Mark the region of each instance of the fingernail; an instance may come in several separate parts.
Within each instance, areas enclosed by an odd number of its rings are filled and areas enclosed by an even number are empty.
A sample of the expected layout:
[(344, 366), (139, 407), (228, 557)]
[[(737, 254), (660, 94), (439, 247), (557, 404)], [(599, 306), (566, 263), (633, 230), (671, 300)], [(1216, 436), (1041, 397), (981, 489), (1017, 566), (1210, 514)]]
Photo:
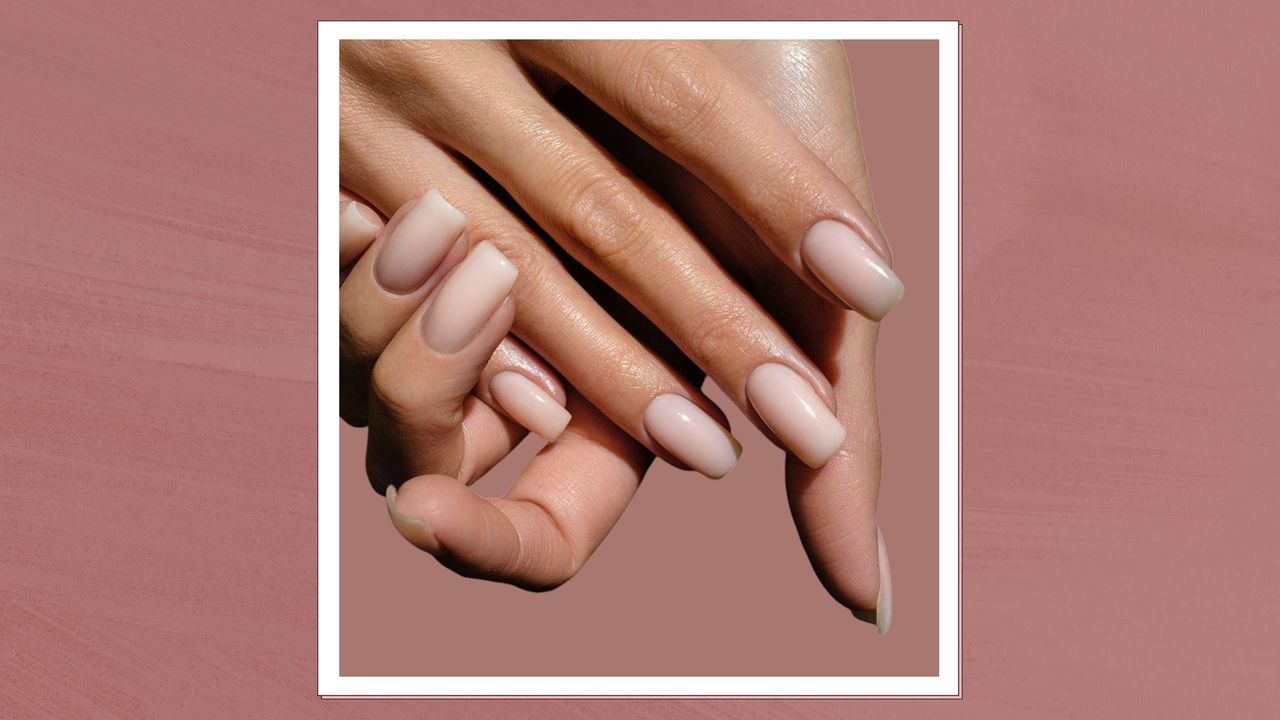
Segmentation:
[(902, 282), (881, 256), (849, 226), (834, 220), (821, 220), (808, 230), (801, 246), (801, 254), (805, 265), (833, 293), (850, 306), (873, 320), (881, 320), (897, 303), (905, 292)]
[(690, 400), (679, 395), (667, 394), (655, 398), (645, 410), (643, 420), (646, 431), (674, 456), (695, 470), (711, 478), (721, 478), (733, 468), (741, 452), (741, 446), (720, 424)]
[(450, 205), (436, 189), (432, 187), (400, 220), (383, 246), (375, 266), (375, 275), (379, 283), (388, 290), (397, 293), (409, 293), (421, 287), (440, 264), (466, 226), (467, 220), (465, 214)]
[(372, 209), (356, 201), (346, 201), (341, 209), (340, 220), (339, 236), (342, 241), (367, 240), (379, 230), (381, 226), (379, 217)]
[(439, 552), (440, 548), (439, 544), (433, 533), (421, 518), (405, 515), (399, 512), (396, 505), (397, 489), (394, 485), (388, 485), (385, 494), (387, 507), (393, 525), (400, 534), (416, 546), (432, 554)]
[(807, 465), (816, 468), (828, 461), (843, 445), (847, 431), (806, 380), (786, 366), (771, 363), (758, 366), (748, 378), (746, 388), (749, 401), (761, 418), (788, 449)]
[(422, 323), (422, 338), (432, 349), (445, 354), (456, 352), (470, 343), (505, 300), (515, 283), (519, 271), (496, 247), (486, 241), (476, 245), (440, 287), (425, 314)]
[(503, 371), (492, 377), (489, 383), (490, 393), (503, 410), (514, 420), (549, 442), (554, 442), (564, 430), (571, 418), (571, 414), (537, 384), (519, 372)]
[(879, 589), (877, 599), (877, 607), (873, 610), (853, 610), (854, 616), (860, 620), (876, 625), (879, 635), (883, 636), (889, 631), (892, 617), (892, 585), (890, 569), (886, 548), (882, 533), (877, 528), (878, 546), (879, 582)]

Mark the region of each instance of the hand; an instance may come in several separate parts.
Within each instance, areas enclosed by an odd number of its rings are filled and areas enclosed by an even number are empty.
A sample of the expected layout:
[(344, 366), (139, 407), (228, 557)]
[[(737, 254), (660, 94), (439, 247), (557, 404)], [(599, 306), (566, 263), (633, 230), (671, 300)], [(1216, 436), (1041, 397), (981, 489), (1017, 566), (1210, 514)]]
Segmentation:
[[(535, 233), (468, 172), (468, 162), (480, 167), (571, 255), (621, 293), (712, 378), (757, 422), (809, 416), (804, 442), (788, 446), (809, 464), (820, 465), (839, 447), (845, 433), (832, 414), (832, 392), (825, 378), (778, 324), (721, 269), (665, 203), (549, 105), (525, 72), (557, 76), (583, 90), (688, 167), (738, 211), (802, 281), (831, 298), (827, 288), (873, 317), (882, 316), (901, 293), (901, 285), (872, 247), (882, 243), (857, 199), (791, 132), (743, 80), (697, 43), (345, 43), (343, 47), (342, 182), (384, 212), (417, 196), (425, 183), (434, 184), (472, 218), (471, 243), (487, 238), (521, 269), (514, 332), (618, 425), (657, 454), (716, 477), (736, 463), (737, 447), (717, 409), (675, 370), (625, 331), (575, 282)], [(764, 365), (803, 386), (821, 402), (753, 397), (751, 375)], [(401, 277), (373, 278), (384, 292), (414, 293), (442, 252), (418, 253), (417, 269)], [(786, 178), (781, 183), (759, 183), (761, 178)]]
[[(536, 357), (507, 336), (515, 310), (510, 291), (516, 279), (516, 268), (490, 244), (481, 242), (462, 261), (446, 263), (423, 296), (390, 299), (371, 292), (344, 295), (344, 300), (360, 297), (359, 310), (344, 309), (343, 326), (364, 338), (377, 338), (368, 399), (368, 445), (365, 462), (371, 484), (386, 495), (391, 521), (403, 536), (459, 574), (506, 582), (535, 591), (556, 587), (578, 571), (626, 508), (653, 456), (560, 382)], [(522, 473), (505, 498), (482, 499), (466, 487), (509, 453), (526, 435), (521, 425), (552, 441)], [(395, 231), (413, 207), (402, 208), (385, 228), (376, 214), (347, 195), (341, 212), (340, 243), (345, 268), (358, 259), (377, 235)], [(418, 232), (443, 237), (442, 243), (459, 242), (466, 220), (435, 193), (420, 201), (440, 205), (432, 215), (442, 222), (419, 226)]]
[[(556, 99), (563, 110), (630, 167), (641, 169), (642, 179), (667, 199), (730, 272), (752, 293), (833, 380), (840, 423), (850, 431), (839, 452), (821, 467), (813, 470), (789, 456), (786, 471), (789, 503), (801, 538), (817, 574), (832, 596), (885, 633), (891, 621), (892, 587), (887, 552), (876, 520), (881, 463), (875, 376), (875, 348), (879, 325), (864, 317), (813, 302), (808, 286), (785, 272), (764, 241), (754, 237), (745, 220), (685, 168), (658, 153), (571, 90)], [(846, 55), (840, 43), (807, 41), (767, 42), (707, 42), (708, 48), (752, 81), (786, 124), (851, 188), (878, 227), (860, 136)], [(794, 437), (790, 444), (803, 441), (803, 430), (769, 422), (775, 434)]]
[[(824, 367), (837, 381), (841, 421), (855, 430), (836, 459), (821, 471), (811, 472), (792, 459), (788, 464), (788, 484), (793, 513), (817, 572), (836, 598), (870, 621), (878, 620), (882, 631), (887, 630), (892, 605), (887, 561), (875, 521), (875, 500), (879, 478), (879, 438), (875, 418), (874, 365), (875, 324), (857, 316), (834, 310), (814, 313), (806, 285), (793, 279), (779, 283), (776, 263), (758, 242), (742, 242), (753, 235), (740, 218), (698, 181), (673, 163), (650, 157), (636, 165), (651, 168), (644, 177), (665, 194), (714, 249), (718, 257), (775, 313), (815, 357), (825, 358)], [(838, 44), (808, 43), (712, 43), (713, 51), (749, 70), (786, 121), (828, 162), (874, 214), (858, 135), (844, 56)], [(619, 156), (634, 161), (637, 156), (630, 150), (609, 145)], [(577, 122), (591, 123), (575, 115)]]

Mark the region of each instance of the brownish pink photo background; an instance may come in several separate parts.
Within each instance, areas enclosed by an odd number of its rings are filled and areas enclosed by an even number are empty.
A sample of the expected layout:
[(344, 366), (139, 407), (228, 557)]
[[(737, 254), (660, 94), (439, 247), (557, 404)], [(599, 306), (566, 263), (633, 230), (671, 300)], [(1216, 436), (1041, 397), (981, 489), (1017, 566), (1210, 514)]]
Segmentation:
[[(727, 413), (745, 450), (738, 468), (718, 482), (656, 462), (628, 511), (579, 575), (551, 593), (535, 594), (457, 576), (403, 541), (389, 523), (383, 498), (371, 490), (364, 471), (365, 431), (341, 425), (341, 674), (351, 675), (937, 675), (938, 669), (938, 51), (936, 42), (847, 42), (863, 134), (881, 220), (895, 248), (895, 268), (911, 289), (882, 328), (879, 354), (884, 466), (879, 520), (892, 556), (895, 600), (893, 632), (883, 638), (831, 599), (812, 572), (791, 521), (783, 485), (783, 457), (716, 388), (711, 396)], [(543, 442), (534, 437), (474, 487), (484, 495), (501, 495)]]
[(343, 3), (229, 3), (218, 5), (11, 3), (0, 5), (0, 259), (0, 715), (16, 717), (599, 717), (1005, 718), (1270, 717), (1280, 700), (1276, 677), (1280, 462), (1280, 267), (1274, 234), (1280, 223), (1280, 99), (1269, 84), (1280, 12), (1273, 4), (894, 2), (651, 2), (616, 10), (630, 18), (959, 18), (964, 24), (964, 700), (321, 701), (315, 694), (315, 19), (489, 17), (524, 11), (546, 19), (605, 16), (581, 3), (391, 3), (367, 13)]

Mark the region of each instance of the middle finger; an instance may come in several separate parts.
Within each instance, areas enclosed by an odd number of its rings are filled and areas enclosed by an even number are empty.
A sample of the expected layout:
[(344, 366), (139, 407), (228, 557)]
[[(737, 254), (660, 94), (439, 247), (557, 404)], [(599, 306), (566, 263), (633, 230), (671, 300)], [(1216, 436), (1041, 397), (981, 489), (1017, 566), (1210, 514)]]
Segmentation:
[[(464, 74), (454, 73), (437, 78), (431, 104), (410, 110), (424, 131), (471, 159), (497, 181), (567, 251), (639, 309), (722, 388), (758, 426), (798, 428), (795, 434), (776, 433), (807, 465), (819, 466), (840, 448), (846, 432), (833, 413), (834, 396), (826, 378), (775, 320), (720, 267), (715, 259), (659, 197), (546, 102), (511, 58), (496, 52), (480, 52), (469, 58), (470, 72), (485, 74), (484, 85), (468, 82)], [(662, 443), (685, 442), (697, 446), (685, 433), (676, 433)], [(659, 398), (654, 398), (645, 415), (662, 411)], [(789, 441), (788, 434), (805, 441)]]

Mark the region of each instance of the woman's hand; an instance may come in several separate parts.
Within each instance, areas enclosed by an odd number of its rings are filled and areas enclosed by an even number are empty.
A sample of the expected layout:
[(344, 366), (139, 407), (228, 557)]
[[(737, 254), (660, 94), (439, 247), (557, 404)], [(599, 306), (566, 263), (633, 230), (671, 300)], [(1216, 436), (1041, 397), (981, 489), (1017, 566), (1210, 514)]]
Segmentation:
[[(515, 310), (511, 292), (518, 271), (492, 244), (479, 243), (464, 258), (443, 265), (424, 292), (401, 302), (386, 302), (377, 292), (363, 298), (343, 282), (343, 336), (360, 335), (372, 356), (367, 399), (368, 443), (365, 462), (371, 484), (386, 495), (391, 520), (402, 536), (460, 574), (506, 582), (535, 591), (554, 587), (574, 576), (626, 508), (653, 456), (557, 380), (542, 362), (507, 336)], [(435, 192), (400, 210), (384, 229), (377, 215), (348, 199), (342, 209), (339, 246), (348, 265), (392, 233), (414, 227), (418, 236), (452, 248), (460, 239), (467, 220)], [(483, 499), (466, 487), (504, 457), (524, 438), (526, 427), (552, 442), (537, 456), (503, 498)], [(344, 305), (356, 297), (356, 311)]]
[[(738, 446), (725, 429), (723, 416), (681, 373), (627, 332), (569, 276), (562, 263), (520, 217), (525, 213), (572, 256), (624, 296), (723, 388), (758, 425), (794, 423), (801, 432), (775, 435), (808, 464), (821, 465), (839, 448), (845, 432), (833, 415), (833, 395), (827, 380), (791, 337), (720, 266), (665, 202), (546, 101), (530, 76), (557, 77), (581, 89), (691, 169), (741, 215), (800, 281), (878, 318), (897, 300), (902, 287), (877, 250), (883, 243), (854, 195), (794, 135), (752, 87), (699, 43), (343, 42), (342, 182), (385, 213), (435, 185), (472, 218), (470, 243), (488, 239), (520, 268), (514, 332), (620, 427), (656, 453), (715, 477), (725, 474), (737, 460)], [(414, 294), (413, 281), (430, 280), (433, 258), (421, 253), (403, 278), (375, 279), (384, 293)], [(748, 381), (763, 366), (805, 393), (759, 397), (763, 384)], [(510, 209), (499, 197), (508, 193), (519, 207)], [(487, 185), (472, 174), (477, 168), (493, 180)]]
[[(840, 451), (825, 465), (813, 469), (789, 457), (786, 468), (788, 500), (802, 541), (815, 570), (829, 592), (859, 618), (876, 625), (881, 635), (889, 631), (892, 615), (892, 583), (886, 545), (877, 520), (881, 467), (875, 356), (879, 325), (862, 316), (830, 307), (813, 307), (805, 286), (781, 275), (759, 252), (744, 251), (729, 259), (742, 244), (731, 213), (716, 209), (715, 198), (688, 179), (672, 181), (676, 196), (687, 188), (686, 205), (700, 237), (710, 238), (722, 259), (832, 379), (837, 400), (837, 416), (849, 434)], [(787, 42), (710, 42), (713, 51), (744, 73), (768, 100), (784, 121), (860, 201), (878, 232), (879, 226), (860, 133), (847, 57), (840, 42), (793, 41)], [(886, 257), (892, 257), (887, 243), (879, 247)]]
[[(611, 151), (643, 174), (708, 244), (716, 257), (746, 286), (836, 381), (840, 423), (851, 430), (832, 462), (815, 471), (792, 459), (787, 466), (788, 492), (797, 525), (817, 572), (834, 596), (861, 617), (887, 631), (892, 604), (887, 557), (878, 530), (875, 511), (879, 480), (879, 435), (876, 421), (874, 355), (876, 324), (862, 317), (815, 303), (809, 287), (798, 277), (784, 274), (770, 248), (736, 211), (688, 171), (639, 143), (610, 118), (568, 94), (562, 108), (578, 123), (605, 139)], [(783, 119), (858, 197), (875, 217), (844, 55), (838, 43), (708, 43), (710, 50), (747, 74)], [(414, 482), (418, 506), (431, 505), (433, 497), (457, 495), (454, 485)], [(773, 388), (798, 388), (790, 394), (803, 405), (818, 402), (811, 387), (798, 387), (786, 376), (767, 381)], [(777, 436), (793, 435), (788, 445), (805, 442), (805, 431), (779, 422), (781, 412), (764, 422)], [(606, 422), (593, 426), (591, 435), (602, 437), (614, 428)], [(593, 547), (613, 523), (596, 523)], [(643, 451), (634, 463), (637, 481), (647, 463)], [(402, 516), (396, 525), (412, 540), (414, 528), (405, 529)], [(442, 513), (435, 522), (450, 522)], [(529, 587), (539, 584), (510, 580)]]
[[(557, 99), (563, 110), (631, 167), (643, 169), (643, 179), (662, 194), (723, 264), (781, 324), (833, 381), (840, 423), (850, 431), (841, 448), (823, 467), (813, 469), (789, 457), (786, 469), (788, 496), (799, 534), (817, 574), (833, 597), (885, 633), (891, 621), (892, 589), (887, 552), (876, 520), (881, 464), (876, 388), (875, 353), (878, 325), (865, 317), (813, 302), (808, 286), (787, 273), (762, 239), (755, 238), (745, 220), (686, 169), (655, 151), (570, 90)], [(846, 56), (840, 42), (798, 41), (708, 41), (707, 47), (750, 79), (790, 128), (856, 194), (876, 225), (874, 201), (862, 146)], [(802, 429), (768, 423), (777, 435), (803, 442)]]

